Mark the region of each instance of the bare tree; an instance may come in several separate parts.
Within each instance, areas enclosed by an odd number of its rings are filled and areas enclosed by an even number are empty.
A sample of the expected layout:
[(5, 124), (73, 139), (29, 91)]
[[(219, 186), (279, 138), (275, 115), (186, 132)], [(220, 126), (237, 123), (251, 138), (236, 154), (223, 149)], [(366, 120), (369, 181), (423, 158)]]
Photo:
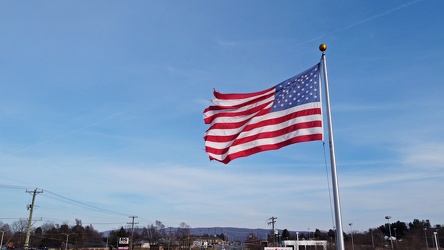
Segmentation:
[(28, 222), (24, 220), (18, 220), (20, 221), (16, 221), (12, 223), (11, 227), (11, 231), (15, 233), (23, 233), (27, 227)]
[(157, 220), (156, 219), (155, 225), (151, 224), (146, 230), (146, 236), (150, 244), (158, 244), (159, 241), (164, 237), (165, 233), (164, 231), (165, 227), (163, 223)]
[(176, 234), (177, 240), (178, 240), (181, 246), (186, 247), (190, 245), (188, 241), (189, 241), (190, 231), (190, 226), (188, 225), (184, 222), (183, 221), (177, 229)]
[(16, 246), (22, 246), (22, 242), (24, 242), (24, 237), (26, 233), (25, 232), (27, 228), (28, 222), (24, 220), (18, 220), (20, 221), (16, 221), (11, 224), (11, 229), (12, 233), (17, 237), (16, 243), (17, 242)]
[(52, 228), (56, 228), (56, 226), (54, 225), (55, 224), (51, 222), (51, 223), (48, 222), (43, 224), (39, 227), (42, 229), (42, 233), (44, 234), (50, 230), (54, 229)]
[(2, 231), (9, 232), (11, 231), (11, 228), (9, 224), (5, 224), (2, 222), (0, 222), (0, 228)]

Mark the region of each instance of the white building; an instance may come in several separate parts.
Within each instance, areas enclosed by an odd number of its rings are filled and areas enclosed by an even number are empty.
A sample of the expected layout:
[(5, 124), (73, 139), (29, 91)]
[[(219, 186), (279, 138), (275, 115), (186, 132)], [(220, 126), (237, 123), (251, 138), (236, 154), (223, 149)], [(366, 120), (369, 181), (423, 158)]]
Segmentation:
[(285, 240), (287, 241), (282, 241), (282, 245), (285, 247), (292, 247), (293, 249), (294, 250), (299, 250), (303, 249), (303, 250), (307, 249), (307, 246), (315, 246), (315, 248), (316, 250), (318, 246), (323, 248), (323, 250), (327, 250), (327, 241), (309, 240), (301, 240), (295, 241)]

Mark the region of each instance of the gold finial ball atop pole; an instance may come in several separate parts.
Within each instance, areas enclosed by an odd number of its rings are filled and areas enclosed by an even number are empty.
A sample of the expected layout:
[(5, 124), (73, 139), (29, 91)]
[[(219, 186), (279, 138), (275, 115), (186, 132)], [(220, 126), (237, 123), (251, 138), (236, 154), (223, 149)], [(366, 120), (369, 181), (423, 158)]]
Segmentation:
[(322, 52), (323, 52), (327, 49), (327, 45), (326, 44), (322, 44), (319, 46), (319, 50)]

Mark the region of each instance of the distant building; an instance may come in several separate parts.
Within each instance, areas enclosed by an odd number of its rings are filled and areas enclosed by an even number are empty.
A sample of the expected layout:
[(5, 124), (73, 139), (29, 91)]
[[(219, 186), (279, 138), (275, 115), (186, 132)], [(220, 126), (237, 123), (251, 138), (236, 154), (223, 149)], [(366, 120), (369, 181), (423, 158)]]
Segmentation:
[[(286, 241), (282, 241), (282, 246), (286, 247), (290, 247), (295, 250), (306, 249), (307, 249), (307, 246), (322, 246), (323, 248), (323, 250), (327, 250), (327, 241), (313, 240), (302, 240), (292, 241), (284, 240)], [(299, 248), (302, 246), (304, 248)]]
[(214, 245), (223, 245), (224, 243), (224, 242), (221, 238), (217, 237), (211, 237), (213, 236), (207, 237), (202, 236), (198, 237), (195, 237), (193, 240), (193, 245), (197, 246), (198, 247), (210, 247)]

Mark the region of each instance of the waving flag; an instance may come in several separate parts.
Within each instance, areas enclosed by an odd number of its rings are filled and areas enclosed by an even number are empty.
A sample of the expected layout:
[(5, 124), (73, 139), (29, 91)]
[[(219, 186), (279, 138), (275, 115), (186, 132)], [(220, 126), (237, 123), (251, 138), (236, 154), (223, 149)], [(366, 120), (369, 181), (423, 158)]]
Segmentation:
[(204, 109), (204, 120), (206, 124), (210, 124), (210, 128), (204, 134), (205, 148), (211, 160), (216, 160), (226, 164), (234, 159), (251, 155), (262, 151), (278, 149), (291, 144), (323, 139), (320, 86), (319, 75), (320, 63), (311, 68), (271, 88), (259, 92), (242, 94), (224, 94), (214, 91), (215, 98), (211, 100), (214, 105)]

